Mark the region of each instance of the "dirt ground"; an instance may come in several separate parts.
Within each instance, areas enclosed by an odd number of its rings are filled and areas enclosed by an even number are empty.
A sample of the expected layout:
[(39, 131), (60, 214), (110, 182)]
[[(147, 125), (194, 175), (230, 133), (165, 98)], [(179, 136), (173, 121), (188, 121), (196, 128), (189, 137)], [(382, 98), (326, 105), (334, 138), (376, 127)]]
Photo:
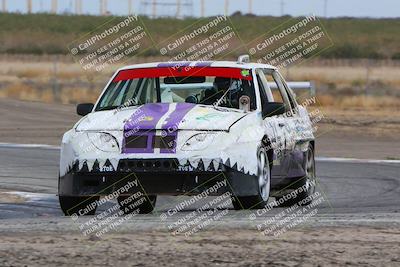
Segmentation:
[(276, 237), (267, 237), (250, 230), (237, 230), (233, 236), (232, 231), (220, 230), (205, 231), (188, 238), (181, 236), (173, 236), (166, 232), (151, 232), (121, 233), (103, 236), (101, 240), (85, 237), (79, 234), (49, 233), (28, 233), (12, 234), (2, 233), (0, 237), (0, 266), (161, 266), (315, 266), (400, 266), (400, 257), (398, 245), (400, 241), (400, 229), (386, 228), (360, 227), (323, 227), (310, 229), (297, 229)]
[(22, 203), (26, 200), (24, 198), (17, 195), (8, 193), (6, 190), (4, 190), (0, 189), (0, 203), (4, 204), (5, 203)]
[[(341, 110), (329, 108), (320, 108), (324, 116), (322, 121), (317, 123), (318, 128), (317, 135), (317, 156), (344, 157), (385, 159), (400, 159), (400, 147), (397, 142), (400, 134), (400, 116), (397, 112), (382, 110)], [(0, 98), (0, 142), (7, 143), (19, 143), (59, 145), (64, 132), (71, 128), (80, 118), (75, 112), (75, 105), (50, 104), (35, 102), (31, 102)]]

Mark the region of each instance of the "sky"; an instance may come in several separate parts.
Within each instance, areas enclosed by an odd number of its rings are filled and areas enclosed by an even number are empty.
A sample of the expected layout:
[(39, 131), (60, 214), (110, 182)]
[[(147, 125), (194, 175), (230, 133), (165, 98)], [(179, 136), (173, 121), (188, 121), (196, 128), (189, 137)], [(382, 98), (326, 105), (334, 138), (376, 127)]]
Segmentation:
[[(400, 0), (300, 0), (252, 0), (253, 13), (257, 15), (266, 15), (279, 16), (283, 13), (288, 15), (297, 16), (313, 14), (323, 17), (326, 15), (329, 17), (348, 16), (353, 17), (400, 17)], [(225, 10), (225, 0), (204, 0), (205, 4), (204, 12), (206, 16), (210, 16), (224, 14)], [(128, 13), (128, 0), (107, 0), (108, 4), (108, 9), (112, 14), (125, 15)], [(183, 6), (181, 10), (181, 14), (197, 17), (201, 15), (200, 0), (179, 0), (183, 3), (192, 1), (192, 5)], [(228, 15), (236, 11), (247, 13), (249, 9), (248, 0), (229, 0)], [(151, 4), (152, 0), (131, 0), (133, 3), (133, 9), (135, 13), (151, 15), (152, 11), (151, 5), (146, 5), (142, 3), (146, 1)], [(20, 12), (25, 13), (27, 9), (27, 0), (6, 0), (8, 10), (14, 12)], [(99, 14), (99, 4), (100, 0), (83, 0), (83, 12), (89, 14)], [(58, 0), (58, 13), (75, 11), (74, 6), (75, 0)], [(51, 0), (32, 0), (33, 4), (33, 12), (50, 10)], [(158, 15), (176, 16), (176, 6), (161, 5), (157, 7)], [(157, 2), (164, 3), (176, 3), (178, 0), (157, 0)], [(325, 1), (326, 3), (326, 12), (325, 11)]]

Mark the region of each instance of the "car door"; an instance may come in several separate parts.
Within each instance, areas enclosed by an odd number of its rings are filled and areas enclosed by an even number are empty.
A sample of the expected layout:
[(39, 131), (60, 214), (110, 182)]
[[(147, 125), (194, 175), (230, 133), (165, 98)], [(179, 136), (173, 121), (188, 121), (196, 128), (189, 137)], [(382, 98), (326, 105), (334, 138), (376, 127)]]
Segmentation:
[(292, 177), (298, 177), (303, 175), (304, 160), (305, 152), (307, 148), (309, 141), (314, 140), (312, 127), (310, 119), (307, 112), (305, 108), (298, 104), (296, 100), (295, 95), (289, 87), (281, 75), (278, 72), (278, 77), (284, 88), (288, 97), (293, 113), (291, 117), (288, 117), (288, 124), (290, 124), (290, 135), (288, 138), (287, 149), (288, 155), (287, 155), (290, 159), (290, 163), (289, 172), (287, 176)]
[[(287, 135), (284, 128), (285, 122), (284, 116), (270, 116), (267, 114), (263, 116), (263, 123), (266, 135), (268, 136), (270, 145), (274, 152), (274, 159), (272, 171), (272, 175), (276, 177), (286, 176), (288, 167), (285, 160), (286, 142)], [(278, 97), (274, 98), (272, 91), (269, 86), (267, 76), (271, 74), (271, 70), (267, 69), (263, 70), (259, 68), (256, 72), (257, 80), (259, 86), (261, 102), (262, 109), (270, 102), (280, 102)], [(271, 83), (274, 81), (271, 75)], [(283, 98), (279, 98), (283, 101), (280, 103), (284, 103)], [(278, 88), (277, 85), (274, 87)]]

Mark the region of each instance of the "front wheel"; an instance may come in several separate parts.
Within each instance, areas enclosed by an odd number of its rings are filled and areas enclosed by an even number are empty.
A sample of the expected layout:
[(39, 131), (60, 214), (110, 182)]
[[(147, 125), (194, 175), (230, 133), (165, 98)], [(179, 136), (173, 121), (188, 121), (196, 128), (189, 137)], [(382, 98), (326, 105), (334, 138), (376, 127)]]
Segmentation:
[(64, 196), (59, 196), (59, 203), (64, 215), (69, 216), (73, 215), (74, 214), (78, 216), (87, 215), (95, 215), (96, 210), (97, 206), (96, 202), (97, 200), (98, 202), (99, 198), (98, 196), (88, 197), (84, 197)]
[(269, 160), (266, 152), (265, 148), (259, 148), (257, 156), (257, 172), (258, 190), (258, 194), (254, 196), (247, 196), (235, 197), (232, 201), (233, 205), (236, 210), (245, 209), (261, 209), (265, 207), (268, 201), (269, 196), (270, 192), (270, 185), (271, 173)]

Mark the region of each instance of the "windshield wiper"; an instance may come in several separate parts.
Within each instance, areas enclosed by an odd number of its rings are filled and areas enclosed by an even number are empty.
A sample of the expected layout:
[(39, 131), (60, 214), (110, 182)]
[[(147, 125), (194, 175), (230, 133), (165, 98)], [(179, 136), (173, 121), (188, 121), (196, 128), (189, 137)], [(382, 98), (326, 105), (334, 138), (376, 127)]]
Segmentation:
[(96, 109), (96, 111), (99, 111), (110, 110), (118, 108), (120, 106), (107, 106), (103, 107)]
[(137, 106), (141, 106), (139, 104), (135, 104), (133, 103), (131, 104), (126, 105), (112, 106), (108, 106), (102, 107), (98, 109), (95, 110), (98, 111), (111, 110), (116, 109), (121, 109), (121, 110), (125, 108)]

